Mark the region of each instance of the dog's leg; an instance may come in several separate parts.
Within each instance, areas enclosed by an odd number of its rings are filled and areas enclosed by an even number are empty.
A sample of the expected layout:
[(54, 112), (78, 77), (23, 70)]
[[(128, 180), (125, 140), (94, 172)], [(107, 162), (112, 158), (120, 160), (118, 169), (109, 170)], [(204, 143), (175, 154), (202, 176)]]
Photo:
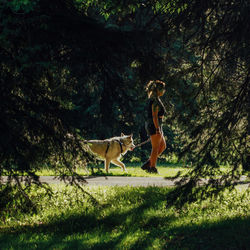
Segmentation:
[(121, 167), (123, 170), (123, 171), (127, 172), (125, 165), (125, 164), (118, 160), (119, 159), (116, 159), (112, 160), (112, 163), (116, 165)]
[(111, 160), (106, 158), (105, 161), (105, 167), (107, 174), (109, 172), (109, 168)]

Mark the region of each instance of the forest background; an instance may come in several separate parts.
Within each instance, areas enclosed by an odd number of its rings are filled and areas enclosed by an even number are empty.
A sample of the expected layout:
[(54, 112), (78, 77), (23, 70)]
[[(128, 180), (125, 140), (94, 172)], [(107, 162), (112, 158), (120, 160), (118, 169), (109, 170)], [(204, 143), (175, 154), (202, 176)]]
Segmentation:
[[(133, 133), (136, 144), (147, 139), (144, 128), (144, 120), (146, 99), (145, 86), (148, 80), (159, 79), (166, 82), (166, 93), (162, 99), (168, 111), (164, 125), (164, 130), (167, 140), (166, 156), (173, 155), (193, 164), (189, 184), (180, 190), (184, 192), (195, 186), (199, 178), (208, 176), (221, 175), (220, 164), (232, 166), (231, 171), (219, 179), (214, 179), (203, 190), (218, 188), (218, 183), (229, 184), (238, 179), (243, 171), (249, 171), (249, 126), (250, 21), (250, 1), (180, 0), (103, 1), (95, 0), (82, 1), (78, 0), (18, 0), (11, 1), (3, 0), (0, 4), (0, 126), (2, 132), (0, 138), (0, 175), (7, 175), (19, 184), (17, 176), (27, 174), (33, 182), (39, 183), (39, 179), (35, 172), (44, 165), (53, 167), (64, 179), (66, 175), (74, 176), (73, 181), (82, 180), (75, 172), (76, 159), (81, 159), (81, 164), (87, 164), (94, 160), (80, 143), (84, 139), (103, 139), (123, 133), (128, 134)], [(144, 150), (136, 151), (128, 156), (128, 160), (136, 157), (143, 162), (150, 148)], [(6, 192), (6, 186), (1, 184), (1, 193)]]

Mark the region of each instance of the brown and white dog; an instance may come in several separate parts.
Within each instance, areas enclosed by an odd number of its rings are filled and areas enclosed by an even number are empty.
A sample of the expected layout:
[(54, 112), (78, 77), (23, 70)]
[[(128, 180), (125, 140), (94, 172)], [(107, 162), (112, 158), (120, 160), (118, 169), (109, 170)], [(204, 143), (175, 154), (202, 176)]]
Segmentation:
[(107, 173), (108, 173), (110, 164), (111, 163), (121, 167), (123, 170), (127, 172), (125, 165), (125, 164), (120, 161), (121, 156), (125, 154), (128, 150), (133, 150), (135, 146), (133, 142), (133, 135), (124, 135), (122, 132), (120, 137), (113, 137), (109, 139), (101, 140), (88, 140), (87, 143), (91, 151), (100, 157), (101, 157), (101, 159), (105, 161), (105, 168)]

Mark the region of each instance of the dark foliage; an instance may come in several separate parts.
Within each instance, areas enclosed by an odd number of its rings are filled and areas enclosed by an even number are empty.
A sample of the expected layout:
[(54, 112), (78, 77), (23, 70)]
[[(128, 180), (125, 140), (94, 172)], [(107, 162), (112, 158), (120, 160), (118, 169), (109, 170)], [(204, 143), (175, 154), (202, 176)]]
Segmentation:
[[(176, 32), (181, 32), (183, 48), (195, 55), (196, 59), (190, 71), (182, 75), (184, 82), (180, 88), (180, 97), (182, 101), (182, 107), (186, 111), (177, 113), (178, 119), (178, 124), (182, 129), (183, 133), (182, 137), (185, 142), (181, 154), (190, 158), (195, 167), (189, 176), (190, 180), (187, 184), (182, 185), (172, 193), (169, 199), (173, 201), (190, 201), (208, 195), (213, 195), (219, 192), (223, 187), (232, 186), (240, 178), (241, 172), (240, 170), (243, 166), (243, 171), (249, 171), (249, 81), (250, 71), (249, 67), (250, 59), (250, 32), (250, 21), (248, 13), (250, 9), (250, 5), (248, 1), (178, 1), (179, 9), (182, 5), (185, 10), (175, 19), (178, 24)], [(210, 178), (209, 183), (196, 192), (192, 191), (200, 178)], [(219, 169), (220, 164), (231, 165), (233, 169), (226, 174), (222, 174)]]
[[(128, 32), (123, 26), (118, 28), (86, 15), (83, 10), (76, 8), (73, 1), (64, 1), (58, 0), (52, 1), (40, 1), (17, 2), (2, 1), (0, 5), (0, 29), (2, 30), (0, 38), (0, 51), (1, 63), (0, 67), (1, 83), (0, 127), (3, 132), (0, 139), (0, 161), (1, 167), (0, 174), (9, 176), (8, 183), (15, 182), (19, 187), (23, 196), (29, 199), (17, 176), (27, 174), (27, 184), (40, 183), (35, 173), (40, 167), (47, 165), (55, 169), (64, 180), (74, 183), (83, 179), (75, 173), (75, 167), (79, 164), (84, 165), (93, 159), (85, 150), (81, 142), (82, 136), (87, 139), (97, 137), (101, 139), (123, 132), (132, 132), (141, 123), (139, 119), (143, 117), (143, 112), (137, 114), (144, 109), (141, 100), (144, 95), (143, 86), (140, 81), (135, 85), (135, 73), (131, 68), (131, 63), (142, 64), (145, 68), (150, 63), (145, 59), (150, 58), (155, 61), (162, 56), (155, 53), (152, 44), (159, 44), (159, 34), (146, 29), (133, 29)], [(149, 71), (143, 80), (158, 73)], [(133, 110), (136, 103), (139, 109)], [(74, 177), (67, 179), (67, 174)], [(6, 190), (3, 185), (0, 190)]]
[[(250, 32), (249, 7), (248, 1), (190, 1), (186, 0), (168, 1), (130, 1), (126, 5), (119, 1), (85, 1), (63, 0), (9, 1), (0, 2), (0, 82), (0, 128), (2, 132), (0, 139), (0, 174), (12, 176), (17, 182), (16, 175), (28, 174), (34, 182), (39, 183), (39, 179), (34, 172), (45, 164), (52, 166), (59, 172), (62, 178), (69, 174), (80, 180), (73, 168), (78, 164), (84, 165), (92, 159), (81, 144), (81, 139), (101, 139), (124, 133), (134, 133), (135, 137), (144, 136), (143, 128), (145, 97), (144, 85), (147, 81), (156, 78), (167, 82), (167, 90), (164, 99), (168, 112), (165, 128), (168, 139), (168, 150), (177, 152), (188, 161), (192, 161), (194, 169), (191, 173), (191, 180), (170, 196), (174, 202), (183, 189), (190, 191), (201, 177), (221, 175), (218, 164), (227, 164), (233, 166), (232, 171), (218, 180), (211, 181), (208, 185), (211, 193), (217, 192), (221, 184), (230, 184), (240, 177), (240, 167), (249, 172), (249, 155), (247, 141), (249, 137), (249, 57)], [(194, 194), (193, 200), (201, 195)]]

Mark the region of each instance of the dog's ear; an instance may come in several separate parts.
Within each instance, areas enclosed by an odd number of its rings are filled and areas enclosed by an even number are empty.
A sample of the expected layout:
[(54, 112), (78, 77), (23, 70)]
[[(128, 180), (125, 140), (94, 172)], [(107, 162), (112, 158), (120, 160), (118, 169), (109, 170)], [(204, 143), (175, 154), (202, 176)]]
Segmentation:
[(121, 134), (122, 138), (124, 135), (122, 132)]
[(133, 133), (129, 135), (131, 136), (130, 137), (132, 138), (133, 137)]

